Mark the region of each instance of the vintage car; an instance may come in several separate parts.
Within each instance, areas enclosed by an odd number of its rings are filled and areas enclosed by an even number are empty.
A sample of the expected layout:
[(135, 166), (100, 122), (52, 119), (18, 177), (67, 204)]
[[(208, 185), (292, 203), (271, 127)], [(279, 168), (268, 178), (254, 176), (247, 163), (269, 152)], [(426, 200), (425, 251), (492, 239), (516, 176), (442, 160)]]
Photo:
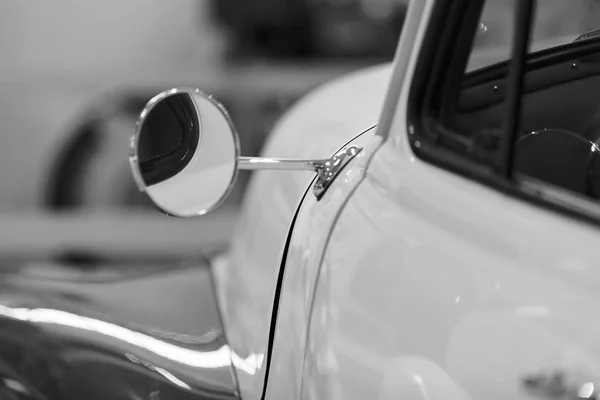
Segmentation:
[[(3, 282), (0, 311), (1, 391), (7, 398), (224, 399), (405, 399), (433, 400), (510, 399), (595, 399), (600, 381), (600, 327), (595, 304), (600, 283), (596, 247), (600, 245), (599, 112), (600, 40), (590, 27), (597, 19), (597, 5), (589, 1), (411, 0), (394, 64), (363, 71), (330, 83), (305, 97), (279, 122), (260, 158), (241, 156), (234, 124), (219, 101), (195, 88), (177, 88), (160, 93), (146, 105), (131, 143), (130, 161), (137, 184), (163, 213), (179, 217), (201, 216), (217, 207), (227, 195), (239, 169), (256, 170), (244, 201), (241, 219), (229, 250), (207, 261), (211, 269), (183, 269), (132, 277), (116, 285), (121, 295), (109, 294), (108, 285), (33, 282), (21, 276)], [(496, 51), (486, 54), (485, 35), (497, 29), (507, 30), (493, 40)], [(160, 326), (147, 325), (152, 312), (162, 317)], [(538, 24), (540, 15), (554, 16), (554, 23)], [(137, 293), (138, 303), (127, 302), (127, 293)], [(209, 274), (211, 284), (202, 285), (201, 274)], [(157, 298), (161, 307), (149, 308)], [(209, 296), (199, 302), (198, 292)]]

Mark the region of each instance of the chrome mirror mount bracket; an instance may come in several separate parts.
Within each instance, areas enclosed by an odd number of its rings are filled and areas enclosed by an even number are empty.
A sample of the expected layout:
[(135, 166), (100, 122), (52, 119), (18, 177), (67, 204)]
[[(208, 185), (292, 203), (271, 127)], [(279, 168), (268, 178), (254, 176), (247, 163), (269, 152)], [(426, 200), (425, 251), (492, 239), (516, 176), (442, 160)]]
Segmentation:
[(312, 171), (317, 173), (317, 178), (313, 188), (313, 193), (319, 201), (336, 177), (351, 160), (362, 151), (362, 148), (355, 146), (348, 146), (334, 154), (330, 159), (305, 160), (283, 159), (275, 158), (249, 157), (238, 157), (238, 168), (242, 170), (297, 170)]

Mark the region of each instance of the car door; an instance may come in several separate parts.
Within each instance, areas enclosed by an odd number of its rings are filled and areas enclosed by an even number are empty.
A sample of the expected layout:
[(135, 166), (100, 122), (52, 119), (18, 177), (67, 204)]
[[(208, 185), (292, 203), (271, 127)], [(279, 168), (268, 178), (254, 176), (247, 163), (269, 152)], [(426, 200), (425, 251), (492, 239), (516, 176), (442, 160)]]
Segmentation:
[[(531, 75), (526, 75), (527, 44), (533, 18), (531, 1), (521, 1), (510, 4), (510, 26), (514, 26), (516, 39), (505, 88), (489, 81), (488, 92), (503, 96), (503, 114), (471, 132), (459, 131), (452, 116), (468, 78), (464, 74), (474, 36), (485, 1), (455, 2), (438, 0), (426, 2), (427, 31), (417, 63), (410, 64), (403, 76), (412, 83), (393, 85), (387, 99), (397, 97), (394, 110), (383, 114), (378, 133), (383, 143), (366, 163), (364, 177), (343, 205), (319, 262), (317, 284), (308, 306), (310, 317), (305, 345), (305, 359), (298, 378), (296, 399), (482, 399), (591, 398), (597, 393), (600, 353), (598, 310), (600, 275), (596, 261), (600, 236), (597, 199), (540, 179), (532, 180), (518, 169), (518, 134), (528, 123), (527, 105), (545, 98), (549, 110), (559, 97), (539, 96)], [(560, 51), (551, 50), (544, 54), (554, 67)], [(575, 93), (582, 88), (573, 83), (569, 88)], [(576, 48), (593, 48), (594, 42)], [(553, 114), (544, 121), (557, 121)], [(561, 57), (574, 47), (566, 47)]]

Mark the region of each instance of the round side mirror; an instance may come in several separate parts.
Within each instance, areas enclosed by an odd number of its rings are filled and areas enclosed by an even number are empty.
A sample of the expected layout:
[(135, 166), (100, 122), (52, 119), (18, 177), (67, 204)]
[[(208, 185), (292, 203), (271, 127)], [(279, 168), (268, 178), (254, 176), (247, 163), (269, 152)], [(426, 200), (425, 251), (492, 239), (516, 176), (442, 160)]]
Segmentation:
[(161, 93), (148, 102), (140, 116), (135, 134), (132, 138), (130, 162), (134, 177), (139, 189), (147, 194), (156, 206), (166, 214), (181, 217), (189, 217), (202, 215), (212, 210), (222, 203), (229, 193), (236, 179), (239, 150), (239, 139), (234, 126), (225, 108), (211, 97), (196, 89), (173, 89)]

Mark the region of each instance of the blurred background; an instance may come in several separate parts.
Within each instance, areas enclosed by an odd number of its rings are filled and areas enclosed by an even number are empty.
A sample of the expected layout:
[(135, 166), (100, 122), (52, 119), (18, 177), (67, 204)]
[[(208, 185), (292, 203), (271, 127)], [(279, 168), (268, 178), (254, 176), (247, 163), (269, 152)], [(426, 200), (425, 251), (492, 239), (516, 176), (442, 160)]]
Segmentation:
[(392, 59), (406, 11), (406, 0), (107, 0), (92, 2), (73, 0), (1, 0), (0, 5), (0, 117), (0, 255), (17, 257), (22, 251), (34, 256), (93, 262), (92, 253), (134, 258), (133, 252), (161, 255), (193, 253), (201, 240), (197, 228), (204, 227), (206, 243), (217, 246), (229, 237), (249, 175), (243, 174), (227, 204), (214, 214), (191, 221), (168, 219), (157, 214), (135, 188), (127, 163), (128, 145), (139, 111), (154, 94), (174, 86), (194, 86), (212, 94), (227, 106), (240, 132), (243, 156), (258, 155), (274, 123), (285, 110), (309, 90), (340, 75)]

